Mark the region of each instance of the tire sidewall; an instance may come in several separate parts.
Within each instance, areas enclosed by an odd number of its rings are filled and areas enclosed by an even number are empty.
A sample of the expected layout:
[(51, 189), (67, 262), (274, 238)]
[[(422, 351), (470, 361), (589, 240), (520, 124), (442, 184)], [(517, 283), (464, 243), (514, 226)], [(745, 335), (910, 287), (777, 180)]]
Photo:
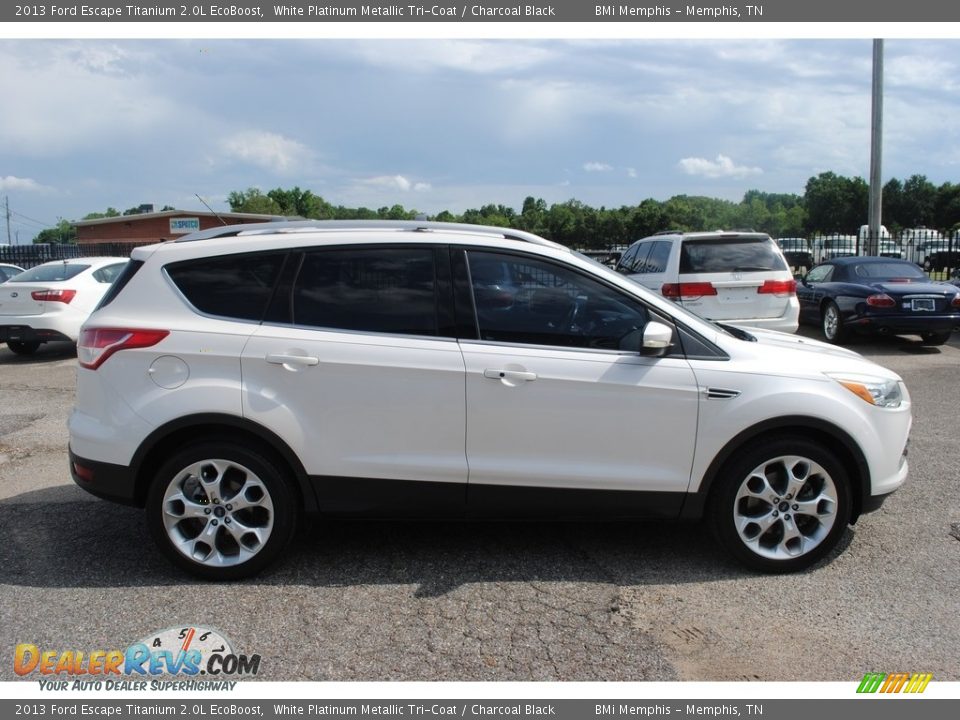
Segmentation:
[[(711, 497), (708, 520), (715, 537), (737, 560), (752, 569), (770, 573), (783, 573), (803, 570), (816, 563), (833, 550), (848, 526), (852, 509), (851, 483), (843, 465), (831, 451), (814, 441), (803, 438), (781, 438), (754, 441), (735, 455), (722, 469)], [(819, 464), (830, 476), (837, 491), (837, 509), (834, 524), (828, 534), (818, 546), (800, 557), (786, 560), (775, 560), (758, 555), (745, 545), (735, 527), (734, 510), (737, 493), (750, 472), (765, 462), (777, 457), (790, 455), (805, 457)]]
[[(168, 559), (191, 574), (206, 580), (237, 580), (255, 575), (274, 560), (286, 547), (294, 533), (297, 517), (294, 493), (275, 464), (262, 454), (228, 441), (210, 441), (190, 445), (174, 455), (162, 465), (155, 475), (148, 490), (145, 509), (148, 528), (157, 546)], [(225, 567), (206, 566), (189, 559), (174, 547), (164, 524), (162, 507), (164, 495), (169, 485), (184, 469), (197, 462), (212, 459), (223, 459), (241, 464), (257, 475), (270, 495), (273, 506), (274, 518), (270, 537), (259, 552), (251, 559), (241, 564)]]

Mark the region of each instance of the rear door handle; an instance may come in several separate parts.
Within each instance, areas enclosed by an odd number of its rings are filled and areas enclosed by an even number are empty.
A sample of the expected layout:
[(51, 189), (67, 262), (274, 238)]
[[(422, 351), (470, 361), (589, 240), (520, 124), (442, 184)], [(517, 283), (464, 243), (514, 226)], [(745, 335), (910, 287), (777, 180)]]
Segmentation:
[(319, 364), (319, 358), (310, 356), (285, 354), (272, 354), (266, 354), (265, 359), (268, 363), (284, 365), (315, 366)]
[(484, 377), (489, 379), (515, 381), (535, 381), (537, 378), (537, 373), (526, 371), (490, 369), (484, 369)]

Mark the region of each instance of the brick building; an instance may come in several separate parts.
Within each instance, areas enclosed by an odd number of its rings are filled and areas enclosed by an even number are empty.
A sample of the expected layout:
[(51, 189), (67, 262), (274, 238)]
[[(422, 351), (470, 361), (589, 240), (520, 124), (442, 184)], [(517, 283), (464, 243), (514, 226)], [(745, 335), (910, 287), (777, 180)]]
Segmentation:
[(75, 223), (77, 232), (76, 241), (79, 245), (98, 243), (129, 243), (135, 245), (149, 244), (177, 238), (186, 234), (227, 224), (259, 223), (286, 219), (282, 216), (261, 214), (225, 212), (218, 215), (211, 212), (170, 210), (165, 211), (79, 221)]

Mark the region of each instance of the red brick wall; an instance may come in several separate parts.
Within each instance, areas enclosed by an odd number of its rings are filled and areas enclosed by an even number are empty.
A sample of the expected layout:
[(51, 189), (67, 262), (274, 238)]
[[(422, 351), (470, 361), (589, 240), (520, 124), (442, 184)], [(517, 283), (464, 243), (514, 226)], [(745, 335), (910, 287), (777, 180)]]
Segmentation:
[[(199, 218), (200, 231), (223, 225), (217, 218), (187, 213), (180, 215), (166, 216), (158, 218), (139, 219), (135, 216), (127, 216), (116, 218), (112, 222), (87, 226), (77, 226), (77, 240), (78, 244), (108, 242), (127, 242), (139, 244), (153, 243), (178, 238), (184, 234), (170, 234), (170, 218)], [(261, 222), (257, 220), (225, 217), (227, 224), (235, 224)]]

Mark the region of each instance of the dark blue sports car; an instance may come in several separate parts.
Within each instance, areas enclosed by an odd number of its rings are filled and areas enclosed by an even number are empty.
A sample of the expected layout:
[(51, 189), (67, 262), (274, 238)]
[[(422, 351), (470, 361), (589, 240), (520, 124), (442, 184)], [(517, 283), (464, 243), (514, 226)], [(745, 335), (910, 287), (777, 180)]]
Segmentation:
[(960, 324), (960, 288), (949, 283), (930, 280), (919, 267), (907, 261), (882, 257), (843, 257), (833, 259), (812, 269), (797, 286), (801, 322), (820, 325), (827, 341), (841, 345), (853, 332), (869, 333), (918, 334), (926, 345), (939, 345), (946, 342), (954, 328)]

